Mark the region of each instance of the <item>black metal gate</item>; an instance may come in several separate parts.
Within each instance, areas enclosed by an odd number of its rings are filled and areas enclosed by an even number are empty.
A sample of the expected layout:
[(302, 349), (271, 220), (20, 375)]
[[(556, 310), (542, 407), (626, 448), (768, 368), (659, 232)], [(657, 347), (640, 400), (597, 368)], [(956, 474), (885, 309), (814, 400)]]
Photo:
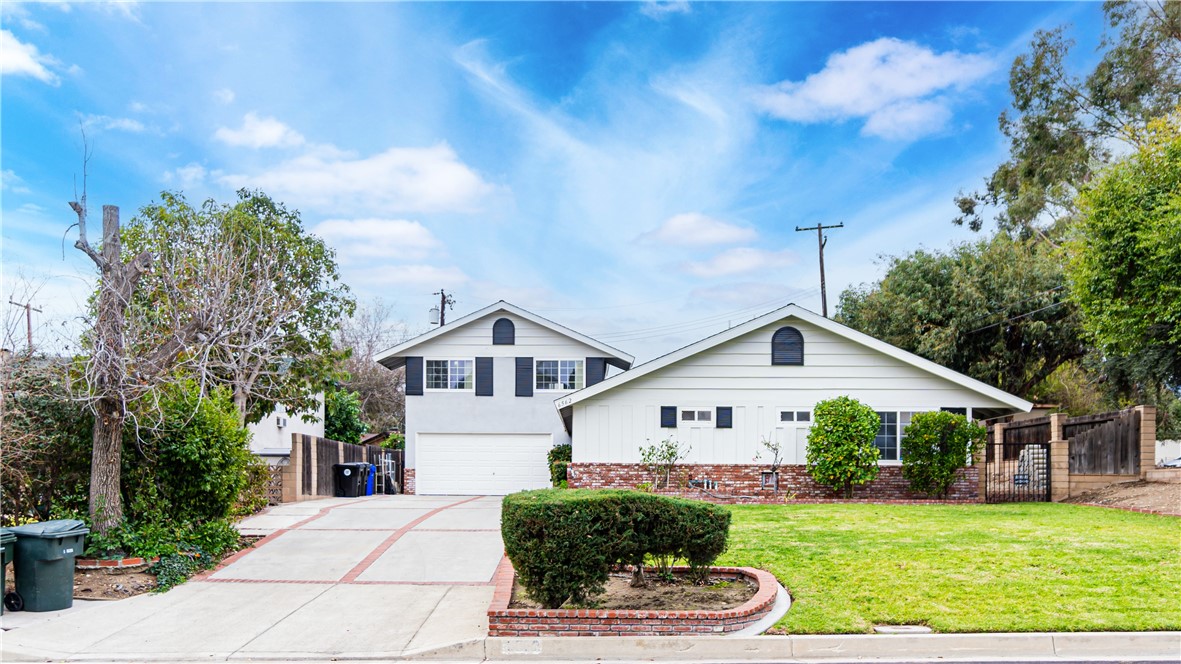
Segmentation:
[(1005, 442), (1001, 443), (1003, 454), (995, 455), (985, 464), (984, 489), (986, 503), (1019, 502), (1051, 502), (1051, 464), (1049, 443)]

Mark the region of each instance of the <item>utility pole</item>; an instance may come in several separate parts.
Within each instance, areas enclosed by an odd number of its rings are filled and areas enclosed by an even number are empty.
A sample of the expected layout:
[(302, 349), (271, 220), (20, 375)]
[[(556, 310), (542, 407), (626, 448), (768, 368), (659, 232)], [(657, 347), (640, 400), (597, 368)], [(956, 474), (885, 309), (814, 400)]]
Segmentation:
[(33, 345), (32, 334), (31, 314), (32, 312), (43, 313), (41, 309), (32, 307), (31, 302), (22, 304), (9, 299), (9, 304), (24, 308), (26, 315), (27, 339), (28, 349), (31, 353)]
[(824, 249), (827, 242), (827, 238), (822, 231), (826, 229), (843, 228), (843, 222), (833, 225), (825, 226), (817, 223), (817, 226), (804, 228), (796, 227), (796, 232), (810, 231), (815, 230), (818, 235), (821, 297), (822, 309), (822, 316), (827, 318), (826, 286), (825, 281), (824, 258)]
[[(444, 290), (440, 289), (441, 290), (433, 294), (440, 296), (440, 302), (437, 309), (438, 313), (438, 319), (437, 323), (441, 328), (445, 323), (445, 312), (448, 307), (453, 307), (454, 301), (452, 297), (446, 294)], [(435, 312), (434, 308), (432, 308), (432, 314)]]

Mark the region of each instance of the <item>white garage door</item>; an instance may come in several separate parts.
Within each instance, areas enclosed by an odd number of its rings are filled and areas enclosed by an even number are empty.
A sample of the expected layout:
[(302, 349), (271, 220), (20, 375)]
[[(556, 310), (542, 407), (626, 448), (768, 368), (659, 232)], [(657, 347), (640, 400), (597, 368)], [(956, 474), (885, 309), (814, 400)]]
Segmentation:
[(547, 456), (552, 444), (552, 434), (440, 434), (420, 433), (416, 435), (415, 454), (415, 492), (420, 495), (504, 495), (522, 490), (551, 487)]

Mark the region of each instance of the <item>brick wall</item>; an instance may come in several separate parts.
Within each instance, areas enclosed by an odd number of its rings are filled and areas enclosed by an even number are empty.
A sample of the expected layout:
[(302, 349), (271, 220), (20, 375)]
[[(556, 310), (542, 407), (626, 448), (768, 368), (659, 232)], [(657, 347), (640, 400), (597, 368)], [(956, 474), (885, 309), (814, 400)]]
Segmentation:
[[(761, 474), (768, 466), (751, 464), (718, 465), (708, 464), (688, 464), (675, 467), (673, 484), (678, 488), (657, 491), (661, 493), (724, 503), (781, 503), (787, 501), (827, 501), (840, 499), (839, 493), (814, 481), (808, 474), (804, 465), (783, 466), (779, 470), (779, 489), (761, 488)], [(569, 466), (568, 480), (570, 488), (633, 488), (640, 484), (653, 482), (653, 474), (642, 464), (574, 463)], [(929, 501), (930, 497), (909, 491), (908, 482), (903, 478), (900, 466), (881, 466), (876, 481), (854, 488), (853, 500), (880, 501)], [(978, 466), (959, 470), (959, 476), (950, 489), (946, 500), (960, 502), (976, 502), (980, 500)], [(717, 486), (706, 490), (686, 486), (690, 480), (708, 480)]]
[(405, 494), (415, 494), (416, 485), (415, 478), (415, 469), (407, 468), (403, 472), (403, 477), (404, 485), (402, 493)]
[(704, 634), (723, 634), (740, 630), (756, 622), (770, 612), (774, 605), (778, 582), (770, 573), (752, 568), (713, 568), (714, 576), (746, 577), (757, 583), (758, 589), (753, 597), (741, 606), (733, 609), (717, 611), (676, 611), (583, 609), (573, 610), (551, 609), (509, 609), (515, 576), (511, 563), (505, 558), (498, 569), (495, 578), (496, 588), (488, 611), (489, 637), (553, 636), (670, 636)]

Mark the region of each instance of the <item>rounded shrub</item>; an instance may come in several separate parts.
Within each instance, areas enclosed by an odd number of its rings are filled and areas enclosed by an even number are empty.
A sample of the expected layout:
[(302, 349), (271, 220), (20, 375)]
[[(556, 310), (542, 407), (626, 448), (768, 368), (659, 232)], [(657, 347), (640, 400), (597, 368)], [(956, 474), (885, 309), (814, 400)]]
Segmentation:
[(902, 460), (902, 473), (913, 491), (939, 497), (945, 496), (955, 479), (958, 471), (970, 463), (970, 458), (984, 442), (987, 434), (986, 428), (971, 422), (963, 415), (940, 411), (915, 414), (904, 432), (905, 438)]
[(567, 479), (567, 473), (568, 467), (572, 459), (572, 445), (568, 444), (563, 444), (552, 447), (547, 455), (550, 469), (551, 480), (553, 487), (561, 487)]
[(546, 608), (558, 608), (568, 601), (583, 603), (591, 596), (602, 591), (612, 565), (630, 565), (641, 568), (648, 556), (685, 559), (693, 571), (703, 572), (725, 551), (731, 516), (727, 509), (711, 504), (625, 490), (548, 490), (516, 493), (504, 498), (501, 529), (506, 551), (527, 594)]
[(872, 408), (848, 396), (842, 396), (817, 403), (814, 408), (814, 423), (809, 433), (806, 459), (808, 472), (816, 481), (841, 492), (846, 499), (852, 497), (853, 487), (872, 481), (877, 478), (879, 452), (873, 443), (880, 426), (880, 419)]

